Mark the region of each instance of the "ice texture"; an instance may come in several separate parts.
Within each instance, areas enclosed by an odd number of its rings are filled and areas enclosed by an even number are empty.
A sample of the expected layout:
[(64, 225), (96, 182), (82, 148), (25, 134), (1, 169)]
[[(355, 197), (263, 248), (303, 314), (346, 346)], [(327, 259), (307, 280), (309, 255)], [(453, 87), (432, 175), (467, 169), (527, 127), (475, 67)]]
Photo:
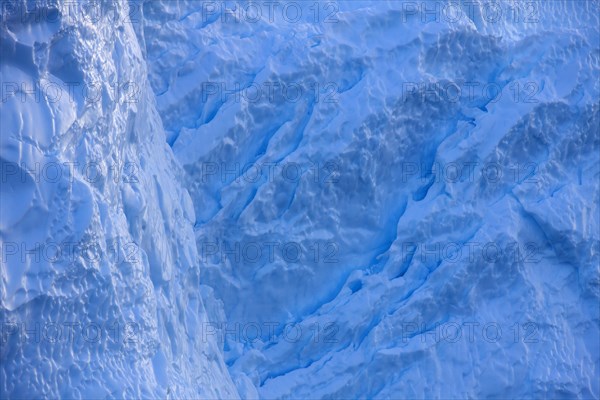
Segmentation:
[[(599, 26), (597, 2), (536, 2), (517, 17), (490, 18), (487, 2), (471, 3), (473, 18), (429, 20), (400, 1), (336, 2), (335, 22), (325, 20), (326, 8), (317, 22), (309, 4), (303, 3), (303, 19), (293, 23), (276, 12), (269, 21), (265, 6), (260, 22), (240, 12), (248, 3), (226, 2), (224, 7), (202, 9), (199, 2), (144, 2), (144, 22), (138, 32), (150, 67), (149, 76), (173, 151), (186, 170), (186, 183), (196, 210), (195, 232), (200, 253), (219, 242), (217, 256), (203, 258), (201, 284), (210, 286), (223, 303), (228, 325), (261, 323), (264, 340), (251, 343), (229, 334), (226, 355), (232, 375), (249, 377), (261, 398), (370, 398), (599, 397), (598, 297), (599, 229)], [(239, 245), (296, 242), (312, 257), (314, 242), (336, 244), (335, 264), (323, 257), (292, 263), (275, 250), (273, 263), (263, 257), (259, 263), (222, 251)], [(441, 243), (493, 243), (503, 250), (501, 258), (470, 261), (464, 246), (461, 260), (423, 258), (420, 250)], [(458, 101), (444, 101), (404, 90), (406, 83), (428, 83), (481, 84), (473, 99), (463, 94)], [(304, 333), (297, 342), (267, 335), (263, 325), (272, 321), (299, 325)], [(303, 97), (295, 102), (277, 92), (270, 99), (266, 88), (273, 83), (304, 85)], [(462, 327), (462, 340), (435, 340), (434, 326), (454, 323)], [(477, 163), (471, 179), (465, 172), (460, 180), (440, 177), (439, 169), (453, 164), (461, 166)], [(497, 343), (482, 339), (482, 327), (490, 322), (503, 328), (503, 336)], [(481, 87), (490, 82), (502, 87), (502, 97), (492, 102), (480, 93)], [(330, 341), (314, 337), (314, 327), (334, 323)], [(282, 168), (299, 164), (304, 174), (297, 180), (284, 178)], [(438, 165), (438, 178), (407, 173), (415, 163), (421, 171)], [(499, 166), (503, 177), (481, 179), (483, 166)], [(262, 166), (262, 178), (254, 182), (254, 172), (244, 175), (244, 165)], [(534, 336), (515, 341), (514, 323)], [(421, 248), (411, 259), (406, 248), (413, 242)], [(266, 168), (273, 162), (285, 166), (268, 175)], [(335, 102), (327, 102), (330, 82), (335, 89)], [(473, 323), (473, 344), (468, 340), (466, 323)], [(536, 90), (533, 99), (524, 90), (529, 83)], [(514, 3), (500, 2), (505, 13)], [(255, 100), (256, 87), (262, 88), (262, 98)], [(520, 171), (515, 179), (510, 169), (515, 165)], [(515, 98), (515, 83), (524, 99)], [(223, 85), (216, 90), (206, 82)]]
[[(21, 2), (3, 8), (1, 80), (7, 97), (0, 106), (2, 114), (0, 160), (2, 164), (0, 240), (3, 248), (0, 319), (3, 325), (0, 376), (2, 398), (232, 398), (238, 397), (216, 342), (198, 337), (195, 328), (207, 319), (207, 311), (198, 291), (200, 273), (193, 231), (194, 212), (188, 192), (181, 187), (182, 170), (167, 143), (154, 97), (147, 82), (147, 68), (131, 24), (102, 21), (93, 24), (85, 11), (66, 7), (85, 7), (85, 3)], [(60, 101), (55, 90), (32, 90), (39, 81), (72, 82), (80, 85), (70, 93), (61, 85)], [(112, 87), (135, 82), (135, 97), (120, 97)], [(125, 21), (125, 2), (110, 3), (119, 20)], [(40, 18), (21, 19), (21, 9), (46, 15)], [(24, 84), (25, 92), (12, 95), (11, 83)], [(83, 96), (82, 87), (91, 89)]]
[[(6, 20), (2, 28), (1, 82), (102, 82), (101, 99), (89, 105), (79, 93), (59, 101), (22, 101), (19, 93), (2, 102), (0, 239), (3, 245), (0, 319), (3, 325), (1, 381), (2, 397), (339, 398), (600, 398), (600, 15), (598, 1), (494, 2), (501, 14), (486, 1), (454, 2), (363, 1), (279, 2), (277, 8), (267, 1), (138, 0), (101, 3), (117, 12), (118, 24), (108, 11), (92, 23), (84, 11), (39, 23)], [(22, 325), (70, 322), (135, 328), (133, 340), (71, 341), (23, 341)], [(99, 243), (97, 263), (76, 252), (76, 260), (38, 262), (11, 247), (16, 243), (31, 248), (46, 241)], [(78, 170), (57, 182), (39, 179), (27, 169), (48, 162), (99, 163), (107, 173), (91, 182)], [(127, 102), (115, 95), (109, 82), (135, 82), (136, 102)], [(136, 179), (110, 176), (111, 164), (134, 166)], [(115, 248), (124, 253), (132, 242), (141, 260), (115, 262)], [(67, 3), (47, 1), (33, 8), (66, 15)], [(459, 3), (460, 18), (443, 13)], [(449, 88), (444, 97), (429, 90), (435, 86)]]

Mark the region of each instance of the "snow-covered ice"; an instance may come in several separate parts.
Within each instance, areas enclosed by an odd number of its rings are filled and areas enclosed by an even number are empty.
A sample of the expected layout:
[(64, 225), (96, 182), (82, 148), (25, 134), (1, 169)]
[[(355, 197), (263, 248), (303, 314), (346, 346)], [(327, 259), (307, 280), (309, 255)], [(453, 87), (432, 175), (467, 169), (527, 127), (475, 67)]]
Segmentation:
[(0, 391), (3, 398), (67, 397), (72, 398), (599, 398), (600, 394), (600, 15), (598, 1), (274, 1), (125, 0), (101, 1), (10, 0), (2, 2), (0, 78), (2, 88), (0, 149), (1, 339)]

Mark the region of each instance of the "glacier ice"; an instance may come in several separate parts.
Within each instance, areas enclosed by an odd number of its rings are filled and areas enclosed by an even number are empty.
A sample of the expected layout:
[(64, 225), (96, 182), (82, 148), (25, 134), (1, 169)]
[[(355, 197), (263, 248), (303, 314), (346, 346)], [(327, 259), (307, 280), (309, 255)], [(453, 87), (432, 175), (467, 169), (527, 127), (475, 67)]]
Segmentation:
[(597, 1), (339, 1), (305, 2), (162, 0), (100, 1), (9, 0), (2, 7), (0, 80), (2, 84), (0, 155), (2, 171), (0, 212), (2, 361), (0, 385), (2, 397), (231, 398), (375, 398), (600, 397), (600, 209), (600, 19)]
[[(1, 158), (2, 166), (1, 236), (3, 252), (0, 318), (2, 322), (1, 388), (2, 398), (230, 398), (238, 396), (216, 343), (202, 340), (194, 331), (209, 315), (198, 292), (200, 274), (193, 232), (194, 213), (189, 195), (179, 184), (182, 171), (167, 144), (152, 92), (148, 89), (146, 67), (131, 24), (89, 23), (83, 10), (67, 10), (60, 7), (85, 7), (85, 3), (37, 3), (34, 8), (24, 2), (11, 4), (13, 10), (31, 9), (36, 13), (48, 13), (55, 7), (66, 16), (55, 22), (33, 16), (24, 23), (20, 14), (3, 14), (1, 82), (8, 88), (2, 104)], [(135, 83), (136, 98), (116, 98), (113, 87), (129, 82)], [(47, 90), (34, 91), (36, 82), (58, 82)], [(63, 82), (73, 83), (73, 97), (68, 97)], [(124, 3), (115, 3), (115, 12), (125, 14)], [(66, 94), (60, 98), (52, 88), (59, 87)], [(9, 91), (15, 82), (19, 91)]]

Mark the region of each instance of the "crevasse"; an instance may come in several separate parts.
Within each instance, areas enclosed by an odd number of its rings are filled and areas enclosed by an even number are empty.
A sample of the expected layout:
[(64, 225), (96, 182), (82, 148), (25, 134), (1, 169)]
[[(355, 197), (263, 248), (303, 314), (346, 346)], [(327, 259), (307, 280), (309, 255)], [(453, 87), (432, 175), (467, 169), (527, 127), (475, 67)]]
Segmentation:
[[(2, 246), (1, 325), (1, 397), (234, 398), (370, 398), (599, 397), (600, 197), (600, 41), (598, 5), (595, 1), (493, 2), (504, 13), (490, 18), (489, 1), (461, 2), (460, 17), (427, 13), (404, 1), (295, 2), (303, 14), (297, 20), (283, 13), (284, 2), (268, 16), (265, 1), (103, 1), (94, 15), (86, 2), (10, 0), (2, 10), (0, 78), (2, 83), (0, 240)], [(250, 7), (264, 11), (259, 19), (242, 13)], [(441, 97), (431, 94), (431, 88), (446, 88)], [(443, 9), (457, 2), (431, 2)], [(492, 98), (483, 88), (499, 91)]]

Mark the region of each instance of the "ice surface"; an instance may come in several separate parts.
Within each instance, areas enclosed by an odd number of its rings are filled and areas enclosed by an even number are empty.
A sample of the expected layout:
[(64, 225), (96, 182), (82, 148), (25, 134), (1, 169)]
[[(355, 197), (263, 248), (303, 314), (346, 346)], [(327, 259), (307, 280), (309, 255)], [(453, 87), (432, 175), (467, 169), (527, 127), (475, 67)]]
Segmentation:
[[(2, 323), (1, 398), (237, 398), (236, 392), (216, 342), (206, 337), (203, 341), (194, 328), (207, 319), (207, 311), (198, 293), (200, 272), (192, 228), (195, 217), (189, 196), (180, 184), (182, 172), (166, 141), (152, 92), (148, 89), (146, 65), (130, 23), (109, 24), (107, 20), (91, 24), (81, 3), (61, 3), (56, 5), (62, 16), (52, 25), (46, 16), (23, 23), (19, 15), (10, 10), (25, 10), (26, 2), (4, 3), (1, 76), (3, 92), (0, 161), (2, 164), (1, 241), (3, 250), (0, 318)], [(33, 90), (36, 81), (60, 81), (78, 84), (71, 93), (65, 84)], [(54, 6), (52, 2), (27, 5), (33, 11), (47, 15)], [(124, 4), (114, 2), (113, 9), (123, 22), (126, 15)], [(114, 88), (134, 83), (135, 92), (128, 89), (119, 94)], [(13, 93), (11, 84), (32, 93)], [(18, 15), (18, 24), (9, 16)]]
[[(11, 8), (3, 13), (1, 79), (3, 85), (1, 150), (2, 174), (0, 221), (3, 261), (0, 317), (3, 325), (1, 383), (3, 397), (368, 398), (600, 397), (600, 210), (600, 21), (597, 1), (507, 2), (430, 2), (384, 1), (278, 2), (233, 2), (150, 0), (102, 3), (97, 21), (83, 5), (39, 1), (32, 9), (60, 18), (13, 20)], [(94, 342), (78, 330), (73, 340), (53, 342), (44, 337), (44, 327), (72, 322), (101, 325), (106, 338)], [(96, 96), (79, 90), (52, 101), (15, 90), (14, 83), (30, 87), (37, 82), (94, 86)], [(95, 244), (96, 258), (80, 250), (36, 260), (31, 249), (48, 242)], [(52, 180), (33, 166), (72, 162), (101, 168), (92, 180), (81, 167)], [(40, 322), (42, 340), (34, 340), (36, 322)], [(114, 341), (114, 325), (123, 337)]]

